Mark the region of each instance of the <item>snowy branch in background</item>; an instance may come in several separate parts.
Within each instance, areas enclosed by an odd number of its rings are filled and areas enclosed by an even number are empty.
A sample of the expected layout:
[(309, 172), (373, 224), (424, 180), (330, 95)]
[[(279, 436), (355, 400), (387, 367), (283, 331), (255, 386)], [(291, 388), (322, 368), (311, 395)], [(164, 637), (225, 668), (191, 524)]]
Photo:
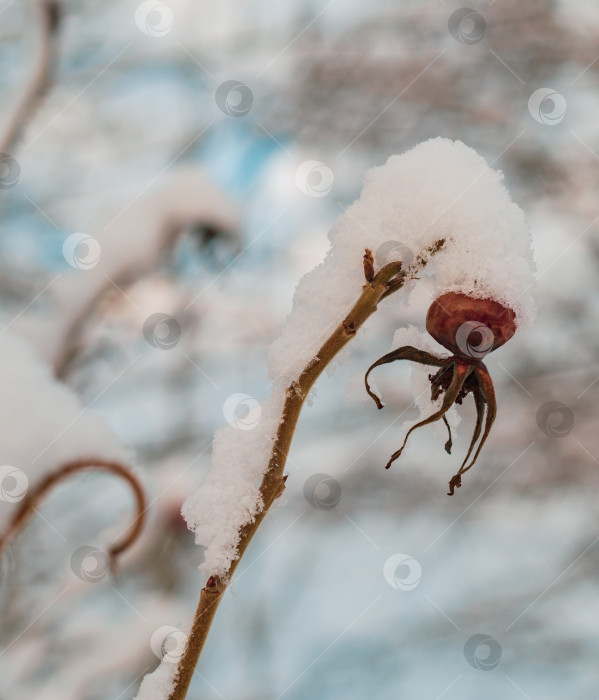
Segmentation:
[[(501, 182), (502, 175), (492, 170), (478, 154), (461, 143), (435, 138), (400, 156), (391, 157), (385, 166), (368, 171), (360, 198), (337, 220), (330, 233), (331, 247), (323, 263), (302, 279), (296, 291), (292, 310), (282, 334), (269, 350), (268, 363), (273, 392), (241, 431), (232, 427), (217, 431), (213, 446), (212, 467), (202, 487), (185, 502), (182, 512), (204, 551), (203, 573), (209, 577), (202, 593), (184, 653), (178, 665), (165, 662), (143, 682), (137, 700), (184, 699), (219, 603), (242, 556), (267, 511), (285, 488), (284, 468), (301, 408), (316, 379), (355, 335), (384, 298), (401, 289), (412, 293), (418, 273), (425, 267), (436, 279), (435, 296), (454, 292), (478, 299), (491, 299), (514, 310), (520, 326), (534, 318), (534, 308), (530, 292), (532, 263), (529, 238), (522, 211), (513, 203)], [(447, 391), (452, 396), (455, 381)]]
[(110, 567), (114, 572), (117, 557), (131, 546), (137, 539), (143, 529), (147, 507), (147, 499), (141, 483), (129, 468), (117, 462), (111, 462), (96, 458), (79, 460), (68, 463), (55, 470), (50, 471), (36, 483), (35, 487), (27, 490), (21, 501), (19, 497), (27, 483), (20, 472), (11, 466), (2, 476), (13, 479), (17, 489), (4, 490), (9, 500), (17, 498), (21, 503), (14, 513), (4, 533), (0, 532), (0, 555), (33, 516), (44, 497), (60, 482), (86, 470), (99, 470), (106, 471), (121, 478), (131, 488), (135, 502), (135, 515), (128, 530), (122, 538), (110, 546), (108, 553)]
[[(144, 522), (146, 506), (144, 493), (137, 475), (126, 466), (131, 457), (120, 445), (115, 437), (98, 417), (88, 415), (77, 396), (68, 388), (54, 379), (48, 366), (38, 358), (28, 343), (11, 332), (5, 332), (0, 338), (0, 383), (10, 400), (0, 406), (0, 441), (1, 449), (0, 486), (0, 551), (5, 548), (24, 526), (41, 500), (54, 485), (71, 475), (87, 469), (100, 469), (109, 471), (125, 481), (132, 490), (135, 503), (135, 516), (125, 536), (111, 547), (110, 553), (114, 559), (137, 539)], [(27, 432), (20, 429), (23, 424), (27, 425)]]
[(153, 268), (162, 252), (172, 246), (186, 226), (201, 226), (218, 231), (221, 236), (235, 238), (240, 223), (235, 204), (197, 166), (185, 165), (175, 169), (161, 180), (98, 225), (95, 236), (82, 233), (71, 234), (64, 242), (63, 251), (65, 258), (74, 271), (61, 276), (52, 287), (55, 310), (42, 317), (34, 310), (23, 316), (13, 327), (34, 344), (41, 356), (53, 367), (57, 377), (62, 378), (66, 376), (73, 361), (81, 352), (81, 333), (107, 290), (123, 288)]
[[(445, 244), (426, 270), (435, 279), (435, 296), (458, 291), (480, 298), (492, 298), (514, 309), (521, 327), (534, 318), (534, 306), (530, 291), (532, 283), (530, 241), (522, 210), (512, 202), (502, 183), (502, 174), (491, 169), (483, 158), (460, 142), (434, 138), (400, 156), (392, 156), (385, 165), (367, 172), (361, 197), (337, 220), (330, 233), (331, 247), (324, 261), (300, 281), (295, 294), (293, 307), (281, 336), (273, 343), (268, 354), (269, 377), (276, 390), (260, 408), (259, 420), (250, 431), (228, 427), (216, 432), (213, 449), (212, 468), (204, 484), (186, 502), (183, 513), (196, 536), (196, 542), (205, 547), (203, 570), (206, 575), (223, 575), (235, 557), (239, 528), (251, 520), (261, 505), (258, 484), (268, 459), (287, 390), (316, 357), (323, 342), (355, 303), (356, 293), (364, 282), (363, 255), (365, 247), (373, 251), (375, 266), (403, 259), (416, 263), (418, 254), (445, 239)], [(407, 304), (417, 283), (415, 278), (401, 281)]]
[(60, 26), (61, 10), (59, 0), (36, 0), (35, 6), (38, 34), (38, 46), (29, 80), (25, 86), (24, 90), (8, 120), (7, 124), (0, 138), (0, 154), (5, 155), (12, 152), (35, 115), (52, 82), (55, 67), (57, 50), (57, 39)]
[[(201, 226), (225, 236), (234, 236), (239, 225), (234, 204), (195, 166), (177, 168), (157, 186), (152, 187), (129, 206), (114, 213), (97, 238), (83, 234), (73, 234), (66, 241), (62, 251), (75, 272), (59, 277), (54, 286), (54, 312), (41, 316), (33, 309), (11, 324), (14, 329), (0, 336), (1, 378), (5, 389), (13, 398), (10, 406), (5, 404), (2, 419), (2, 461), (5, 466), (0, 474), (0, 551), (5, 549), (31, 518), (40, 502), (55, 485), (69, 477), (86, 470), (106, 471), (119, 477), (131, 488), (135, 504), (135, 515), (124, 535), (108, 549), (111, 562), (137, 539), (145, 521), (146, 497), (138, 477), (126, 466), (130, 458), (99, 419), (87, 415), (78, 398), (65, 386), (51, 376), (50, 365), (54, 367), (54, 375), (61, 380), (82, 349), (80, 335), (107, 289), (127, 285), (154, 267), (160, 255), (188, 225)], [(29, 429), (27, 440), (18, 429), (18, 425), (27, 416)]]

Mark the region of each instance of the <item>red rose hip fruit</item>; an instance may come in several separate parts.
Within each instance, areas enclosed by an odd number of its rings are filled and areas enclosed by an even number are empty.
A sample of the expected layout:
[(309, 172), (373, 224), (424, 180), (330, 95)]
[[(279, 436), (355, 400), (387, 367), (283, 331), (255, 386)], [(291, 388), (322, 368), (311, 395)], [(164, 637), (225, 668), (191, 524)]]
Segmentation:
[(368, 380), (369, 374), (375, 367), (399, 360), (407, 360), (437, 368), (437, 372), (428, 376), (431, 383), (431, 401), (436, 402), (442, 397), (440, 404), (432, 414), (411, 427), (408, 431), (401, 446), (391, 457), (387, 464), (386, 469), (401, 455), (409, 436), (414, 430), (442, 419), (447, 427), (449, 437), (444, 449), (450, 454), (452, 445), (451, 429), (445, 414), (453, 404), (461, 404), (468, 394), (473, 394), (477, 417), (474, 431), (467, 454), (459, 469), (449, 482), (449, 496), (461, 485), (461, 476), (474, 465), (488, 437), (497, 413), (497, 407), (493, 383), (486, 367), (481, 360), (485, 355), (507, 342), (516, 332), (516, 316), (513, 310), (494, 300), (474, 298), (462, 293), (447, 293), (436, 298), (429, 308), (426, 319), (426, 329), (434, 339), (453, 354), (449, 357), (440, 357), (411, 346), (400, 347), (381, 357), (368, 370), (365, 376), (365, 388), (380, 409), (384, 405), (370, 387)]
[(438, 297), (430, 306), (426, 319), (426, 329), (434, 339), (455, 355), (477, 358), (478, 359), (501, 346), (513, 336), (516, 330), (516, 316), (513, 310), (492, 299), (474, 298), (461, 293), (448, 293)]

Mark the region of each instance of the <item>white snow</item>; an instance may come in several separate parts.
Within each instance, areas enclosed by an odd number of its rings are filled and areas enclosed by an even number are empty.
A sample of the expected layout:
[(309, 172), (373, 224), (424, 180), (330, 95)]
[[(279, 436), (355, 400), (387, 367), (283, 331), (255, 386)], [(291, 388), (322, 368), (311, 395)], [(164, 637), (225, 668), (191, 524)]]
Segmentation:
[(0, 334), (0, 382), (6, 399), (0, 403), (0, 500), (0, 533), (4, 529), (27, 492), (47, 473), (70, 461), (85, 458), (102, 458), (126, 463), (130, 457), (101, 419), (87, 411), (78, 398), (69, 388), (55, 380), (49, 367), (38, 357), (29, 343), (10, 331), (5, 331)]
[(167, 662), (163, 660), (154, 671), (144, 676), (135, 700), (167, 700), (174, 688), (174, 680), (178, 667), (176, 663)]
[(205, 547), (202, 571), (207, 575), (224, 575), (236, 555), (240, 528), (253, 519), (261, 504), (259, 489), (262, 474), (268, 463), (285, 398), (285, 390), (276, 390), (261, 406), (259, 421), (249, 430), (231, 426), (216, 431), (213, 448), (211, 469), (201, 487), (184, 502), (182, 513), (191, 530), (196, 533), (196, 542)]
[[(152, 635), (150, 644), (155, 655), (162, 656), (161, 662), (154, 671), (144, 676), (135, 700), (167, 700), (174, 688), (175, 677), (178, 670), (178, 664), (184, 653), (191, 628), (191, 624), (180, 627), (175, 627), (170, 625), (157, 628)], [(165, 635), (169, 635), (174, 647), (165, 646)]]
[[(365, 247), (375, 253), (390, 247), (387, 242), (396, 241), (400, 245), (386, 260), (401, 259), (405, 250), (415, 256), (426, 247), (443, 238), (446, 244), (427, 266), (427, 273), (434, 273), (437, 295), (452, 291), (460, 291), (477, 297), (494, 299), (509, 306), (516, 312), (518, 326), (526, 325), (535, 316), (531, 292), (533, 266), (529, 235), (523, 212), (511, 199), (503, 184), (503, 174), (492, 169), (483, 158), (460, 141), (437, 138), (421, 143), (402, 155), (391, 156), (385, 165), (366, 172), (362, 194), (336, 221), (330, 233), (331, 246), (323, 263), (303, 277), (297, 288), (292, 309), (283, 332), (269, 351), (269, 369), (272, 382), (286, 385), (298, 374), (356, 299), (364, 282), (362, 259)], [(404, 297), (414, 287), (413, 283), (399, 293)]]
[[(519, 327), (534, 317), (534, 307), (530, 293), (533, 266), (529, 235), (522, 210), (512, 202), (502, 182), (503, 174), (490, 168), (484, 159), (463, 143), (437, 138), (420, 144), (401, 156), (391, 156), (385, 165), (368, 171), (360, 198), (341, 215), (330, 231), (331, 246), (323, 263), (302, 278), (296, 290), (293, 307), (281, 336), (271, 346), (268, 357), (269, 376), (276, 388), (271, 398), (263, 404), (261, 418), (252, 430), (229, 428), (216, 433), (211, 470), (204, 484), (184, 503), (183, 514), (199, 545), (206, 547), (202, 573), (224, 575), (236, 554), (239, 528), (251, 520), (261, 504), (257, 485), (266, 466), (281, 411), (285, 388), (296, 378), (358, 297), (363, 284), (363, 249), (370, 248), (381, 265), (382, 250), (386, 261), (412, 256), (442, 238), (446, 241), (444, 249), (433, 258), (426, 271), (434, 273), (437, 295), (456, 290), (481, 298), (492, 298), (514, 309)], [(423, 405), (430, 412), (430, 398), (423, 395)], [(409, 294), (417, 282), (411, 282), (402, 293)], [(398, 244), (389, 255), (390, 240)], [(423, 348), (420, 336), (415, 344)]]

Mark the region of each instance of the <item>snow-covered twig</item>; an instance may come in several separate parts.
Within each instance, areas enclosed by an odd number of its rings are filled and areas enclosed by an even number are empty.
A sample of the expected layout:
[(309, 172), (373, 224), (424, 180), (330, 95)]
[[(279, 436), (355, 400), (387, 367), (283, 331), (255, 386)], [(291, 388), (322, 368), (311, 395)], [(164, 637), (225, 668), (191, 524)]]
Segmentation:
[(56, 0), (38, 0), (36, 4), (37, 18), (39, 30), (39, 47), (34, 66), (28, 83), (8, 122), (4, 132), (0, 138), (0, 153), (6, 153), (12, 151), (20, 139), (25, 129), (32, 119), (36, 112), (42, 99), (47, 92), (52, 80), (56, 55), (56, 41), (60, 24), (61, 12), (60, 3)]
[[(40, 356), (53, 367), (55, 377), (65, 380), (74, 361), (81, 353), (81, 336), (86, 323), (93, 315), (107, 290), (126, 287), (153, 268), (162, 253), (173, 246), (187, 226), (203, 226), (217, 231), (225, 238), (236, 239), (239, 226), (239, 218), (236, 206), (202, 169), (193, 164), (185, 164), (175, 168), (159, 182), (131, 200), (107, 221), (97, 221), (98, 232), (97, 238), (86, 234), (74, 234), (74, 249), (65, 253), (69, 263), (77, 270), (71, 274), (63, 274), (51, 288), (57, 311), (41, 316), (34, 308), (14, 324), (15, 329), (35, 346)], [(84, 263), (84, 269), (78, 269)]]
[[(283, 473), (299, 416), (305, 399), (318, 377), (335, 357), (356, 334), (358, 330), (376, 310), (378, 303), (392, 292), (397, 291), (421, 269), (425, 266), (431, 256), (440, 250), (444, 244), (444, 240), (439, 240), (419, 255), (413, 265), (404, 271), (400, 262), (389, 263), (374, 274), (372, 253), (367, 249), (364, 259), (366, 283), (352, 309), (330, 336), (296, 379), (288, 386), (284, 404), (269, 462), (264, 473), (260, 487), (262, 506), (252, 521), (243, 526), (240, 532), (236, 558), (231, 563), (225, 575), (211, 575), (202, 591), (185, 651), (174, 673), (172, 689), (168, 700), (183, 700), (186, 696), (196, 665), (209, 632), (216, 611), (229, 582), (251, 540), (271, 506), (284, 490), (286, 477)], [(138, 699), (145, 698), (143, 684)]]
[(147, 507), (147, 499), (143, 488), (139, 480), (131, 470), (118, 462), (99, 459), (82, 459), (65, 464), (60, 468), (46, 474), (26, 496), (13, 516), (4, 533), (0, 533), (0, 554), (9, 544), (12, 539), (22, 530), (40, 502), (56, 484), (73, 475), (85, 470), (97, 469), (110, 472), (120, 477), (131, 487), (135, 500), (135, 515), (128, 530), (125, 535), (112, 545), (108, 551), (111, 568), (115, 568), (116, 558), (135, 542), (143, 529)]
[[(273, 386), (272, 394), (241, 420), (228, 420), (230, 427), (217, 430), (213, 445), (212, 466), (202, 485), (183, 505), (182, 514), (204, 550), (203, 572), (207, 578), (183, 655), (177, 667), (165, 661), (143, 681), (137, 700), (183, 700), (220, 600), (243, 553), (268, 510), (286, 486), (283, 472), (301, 407), (323, 369), (333, 370), (339, 354), (384, 298), (401, 289), (409, 301), (422, 268), (434, 272), (435, 302), (446, 294), (463, 295), (477, 304), (490, 300), (511, 311), (523, 327), (534, 317), (534, 304), (528, 290), (532, 287), (530, 240), (523, 212), (513, 203), (502, 182), (502, 174), (491, 169), (486, 161), (463, 143), (436, 138), (416, 146), (404, 154), (390, 157), (386, 164), (368, 171), (360, 197), (337, 219), (329, 234), (331, 245), (323, 261), (301, 279), (294, 296), (293, 307), (282, 333), (269, 349), (267, 363)], [(455, 367), (468, 364), (456, 355)]]

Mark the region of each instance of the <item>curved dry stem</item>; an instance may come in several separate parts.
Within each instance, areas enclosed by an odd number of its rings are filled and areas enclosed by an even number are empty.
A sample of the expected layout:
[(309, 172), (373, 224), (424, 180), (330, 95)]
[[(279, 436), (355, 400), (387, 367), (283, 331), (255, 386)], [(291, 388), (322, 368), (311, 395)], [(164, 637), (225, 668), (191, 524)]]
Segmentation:
[(273, 503), (283, 493), (286, 478), (283, 473), (288, 454), (304, 400), (316, 380), (341, 349), (354, 337), (361, 326), (377, 310), (377, 305), (391, 290), (396, 291), (419, 269), (425, 266), (430, 258), (443, 247), (445, 241), (441, 239), (423, 251), (404, 276), (400, 263), (389, 263), (372, 276), (372, 254), (367, 250), (365, 257), (365, 275), (366, 281), (356, 302), (344, 320), (340, 323), (296, 380), (289, 386), (269, 462), (264, 472), (260, 488), (263, 505), (261, 510), (251, 522), (242, 527), (239, 533), (238, 557), (232, 563), (224, 576), (211, 576), (202, 590), (184, 653), (179, 662), (172, 691), (168, 700), (183, 700), (186, 696), (197, 663), (206, 640), (219, 604), (231, 578), (256, 531)]
[(453, 363), (453, 373), (451, 382), (444, 395), (443, 401), (439, 410), (410, 428), (406, 435), (402, 445), (391, 457), (385, 467), (386, 469), (390, 468), (391, 464), (400, 456), (407, 443), (408, 438), (413, 431), (419, 428), (441, 419), (454, 403), (459, 394), (466, 379), (473, 370), (472, 365), (464, 365), (460, 363)]
[(37, 19), (39, 30), (39, 49), (29, 81), (7, 124), (5, 131), (0, 140), (0, 153), (7, 153), (15, 148), (26, 128), (33, 118), (43, 98), (51, 86), (56, 59), (56, 42), (60, 24), (61, 12), (60, 3), (56, 0), (38, 0), (36, 3)]
[(98, 469), (111, 472), (124, 480), (131, 487), (135, 500), (135, 515), (128, 529), (123, 536), (109, 548), (108, 553), (112, 569), (116, 562), (116, 558), (133, 544), (139, 536), (143, 528), (147, 506), (147, 502), (145, 492), (138, 478), (126, 467), (120, 463), (98, 459), (89, 459), (70, 462), (58, 469), (49, 473), (31, 490), (20, 504), (7, 529), (0, 537), (0, 554), (14, 538), (25, 526), (35, 512), (38, 505), (54, 486), (71, 476), (85, 470)]

